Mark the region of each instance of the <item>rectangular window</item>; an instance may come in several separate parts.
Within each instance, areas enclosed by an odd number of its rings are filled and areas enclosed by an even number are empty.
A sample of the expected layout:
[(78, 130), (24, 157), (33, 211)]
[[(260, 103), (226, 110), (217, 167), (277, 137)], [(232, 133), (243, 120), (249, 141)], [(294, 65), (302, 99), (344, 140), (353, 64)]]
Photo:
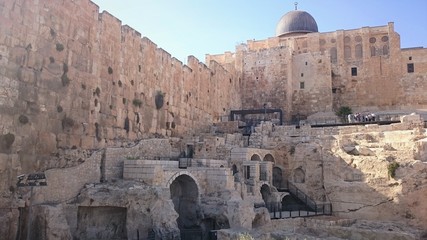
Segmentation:
[(357, 76), (357, 68), (356, 67), (352, 67), (351, 70), (351, 75), (353, 76)]
[(300, 82), (300, 89), (305, 89), (305, 83), (304, 82)]
[(412, 63), (408, 63), (407, 66), (407, 72), (409, 73), (413, 73), (414, 71), (414, 64)]
[(245, 169), (245, 177), (246, 179), (250, 179), (250, 166), (246, 166)]

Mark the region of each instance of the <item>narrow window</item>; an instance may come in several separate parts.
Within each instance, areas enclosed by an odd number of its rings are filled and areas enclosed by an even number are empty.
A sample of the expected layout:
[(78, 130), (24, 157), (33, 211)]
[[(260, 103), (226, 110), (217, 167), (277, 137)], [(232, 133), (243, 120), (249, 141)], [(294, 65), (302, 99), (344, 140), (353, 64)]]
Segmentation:
[(412, 56), (410, 56), (409, 58), (410, 62), (412, 60)]
[(305, 65), (308, 65), (308, 62), (305, 62)]
[(408, 63), (407, 66), (407, 72), (409, 73), (413, 73), (414, 71), (414, 64), (412, 63)]
[(337, 92), (337, 88), (332, 88), (332, 93), (336, 93)]
[(384, 45), (383, 48), (383, 55), (388, 55), (389, 53), (389, 49), (388, 45)]
[(372, 46), (370, 47), (371, 57), (376, 56), (376, 50), (375, 46)]
[(331, 63), (337, 63), (337, 49), (334, 47), (330, 49)]
[(300, 82), (300, 89), (305, 89), (305, 83), (304, 82)]
[(250, 166), (246, 166), (245, 168), (246, 172), (245, 170), (246, 175), (246, 179), (250, 179)]
[(351, 75), (353, 76), (357, 76), (357, 68), (356, 67), (352, 67), (351, 70)]
[(301, 73), (301, 77), (305, 76), (304, 75), (304, 73)]

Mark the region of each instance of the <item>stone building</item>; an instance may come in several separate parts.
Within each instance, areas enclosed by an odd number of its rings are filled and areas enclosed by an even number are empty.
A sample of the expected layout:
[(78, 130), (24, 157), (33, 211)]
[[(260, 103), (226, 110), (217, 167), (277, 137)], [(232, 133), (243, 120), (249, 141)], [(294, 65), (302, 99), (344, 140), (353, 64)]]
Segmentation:
[[(107, 12), (99, 13), (99, 7), (89, 0), (57, 1), (0, 0), (0, 239), (113, 239), (187, 239), (193, 234), (201, 234), (205, 240), (218, 231), (218, 239), (235, 239), (243, 231), (260, 239), (329, 236), (339, 239), (362, 235), (374, 239), (396, 238), (413, 239), (427, 234), (427, 202), (420, 200), (427, 195), (427, 136), (422, 118), (418, 115), (389, 117), (387, 125), (373, 124), (319, 128), (306, 124), (278, 126), (277, 122), (284, 112), (285, 122), (315, 118), (319, 115), (334, 118), (334, 110), (346, 105), (357, 111), (407, 112), (427, 107), (427, 50), (423, 48), (400, 49), (400, 36), (393, 30), (393, 25), (320, 33), (313, 17), (305, 11), (290, 11), (278, 23), (276, 37), (237, 46), (235, 53), (206, 56), (206, 65), (191, 55), (185, 65), (151, 41)], [(35, 187), (23, 183), (30, 173), (43, 172), (47, 184)], [(282, 219), (301, 216), (300, 204), (305, 215), (332, 214), (335, 218), (306, 220)], [(244, 111), (236, 121), (230, 121), (230, 113)], [(250, 114), (253, 125), (248, 130), (243, 121)], [(391, 221), (388, 225), (378, 222)]]
[(427, 88), (427, 49), (423, 48), (400, 49), (400, 35), (395, 32), (393, 23), (383, 26), (319, 33), (317, 23), (311, 15), (304, 11), (295, 10), (287, 13), (280, 20), (276, 29), (276, 36), (265, 40), (250, 40), (245, 44), (237, 45), (235, 53), (228, 53), (217, 55), (207, 55), (206, 60), (208, 64), (213, 61), (220, 63), (239, 80), (242, 97), (242, 105), (243, 109), (262, 108), (265, 103), (268, 107), (284, 109), (287, 120), (296, 119), (304, 119), (308, 116), (320, 112), (332, 112), (343, 106), (349, 106), (355, 111), (375, 111), (426, 108), (427, 100), (425, 93)]

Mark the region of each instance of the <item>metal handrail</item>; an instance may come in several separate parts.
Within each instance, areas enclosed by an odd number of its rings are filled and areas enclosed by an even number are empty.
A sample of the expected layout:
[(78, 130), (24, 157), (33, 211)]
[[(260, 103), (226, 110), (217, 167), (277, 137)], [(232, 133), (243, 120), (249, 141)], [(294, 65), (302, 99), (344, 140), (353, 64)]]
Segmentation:
[[(273, 213), (272, 219), (282, 218), (299, 217), (306, 217), (322, 215), (332, 215), (332, 203), (317, 203), (292, 183), (286, 180), (284, 188), (278, 188), (282, 190), (286, 189), (291, 195), (295, 197), (302, 202), (306, 206), (302, 209), (300, 205), (292, 205), (282, 206), (282, 203), (275, 202), (273, 203), (267, 203), (266, 206), (270, 213)], [(287, 209), (294, 209), (291, 211), (285, 209)], [(293, 213), (297, 210), (297, 214)], [(284, 216), (286, 212), (288, 215)]]

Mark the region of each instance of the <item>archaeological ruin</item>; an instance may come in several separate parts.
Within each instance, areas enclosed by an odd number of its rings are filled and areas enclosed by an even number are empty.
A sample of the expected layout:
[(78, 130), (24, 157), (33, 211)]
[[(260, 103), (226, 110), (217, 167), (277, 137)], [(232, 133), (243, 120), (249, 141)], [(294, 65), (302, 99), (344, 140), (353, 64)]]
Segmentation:
[(135, 30), (88, 0), (0, 0), (0, 239), (133, 239), (201, 239), (205, 240), (274, 239), (427, 239), (427, 49), (422, 47), (403, 49), (393, 23), (380, 26), (321, 33), (314, 18), (306, 11), (296, 10), (284, 14), (276, 27), (276, 36), (263, 40), (251, 40), (237, 46), (235, 51), (216, 55), (206, 55), (205, 64), (191, 55), (185, 65)]

